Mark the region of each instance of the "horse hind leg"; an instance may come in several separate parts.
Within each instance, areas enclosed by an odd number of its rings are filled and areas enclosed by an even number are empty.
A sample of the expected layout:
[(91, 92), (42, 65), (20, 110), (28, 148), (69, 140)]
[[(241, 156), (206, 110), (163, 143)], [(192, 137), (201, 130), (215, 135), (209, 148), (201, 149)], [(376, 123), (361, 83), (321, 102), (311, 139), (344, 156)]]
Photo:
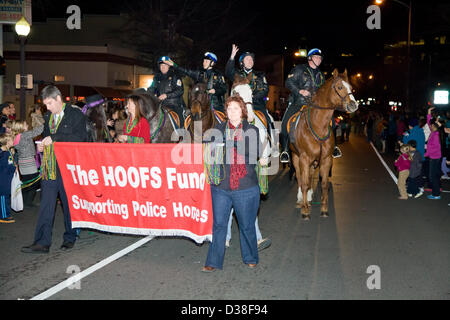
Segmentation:
[(329, 178), (328, 174), (332, 164), (332, 159), (333, 158), (329, 157), (324, 159), (323, 158), (320, 169), (320, 174), (322, 178), (321, 185), (321, 213), (320, 217), (321, 217), (325, 218), (329, 216), (328, 209), (329, 188), (328, 187), (329, 182)]
[(313, 198), (313, 179), (315, 171), (316, 166), (311, 166), (309, 170), (309, 179), (308, 183), (307, 200), (310, 204), (311, 203)]
[(297, 181), (298, 188), (297, 197), (297, 201), (296, 206), (297, 208), (301, 208), (301, 205), (303, 201), (303, 195), (301, 185), (301, 176), (300, 167), (299, 158), (297, 154), (293, 153), (292, 156), (292, 162)]

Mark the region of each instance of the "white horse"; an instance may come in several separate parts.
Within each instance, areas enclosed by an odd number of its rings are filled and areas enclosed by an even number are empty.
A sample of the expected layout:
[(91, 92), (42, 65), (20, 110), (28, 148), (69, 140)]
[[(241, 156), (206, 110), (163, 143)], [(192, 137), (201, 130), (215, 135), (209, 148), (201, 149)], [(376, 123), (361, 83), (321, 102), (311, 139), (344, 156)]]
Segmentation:
[[(244, 101), (246, 105), (248, 114), (248, 122), (254, 124), (258, 128), (259, 132), (260, 139), (263, 146), (262, 158), (269, 158), (271, 155), (275, 157), (278, 152), (278, 147), (275, 142), (273, 130), (270, 130), (271, 134), (268, 134), (268, 130), (263, 123), (255, 114), (253, 109), (252, 96), (252, 90), (249, 84), (239, 84), (234, 86), (231, 92), (231, 96), (238, 94)], [(273, 119), (269, 113), (269, 116), (273, 124)], [(272, 144), (272, 150), (270, 149)], [(270, 123), (267, 124), (269, 127)]]

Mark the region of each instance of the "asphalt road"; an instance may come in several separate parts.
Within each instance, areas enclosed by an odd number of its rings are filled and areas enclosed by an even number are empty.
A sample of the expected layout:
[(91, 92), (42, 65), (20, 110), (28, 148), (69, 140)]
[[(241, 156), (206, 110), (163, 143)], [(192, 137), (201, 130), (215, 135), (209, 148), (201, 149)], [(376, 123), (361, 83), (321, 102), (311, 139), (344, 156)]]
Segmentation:
[[(398, 192), (392, 179), (364, 138), (353, 136), (350, 141), (340, 145), (344, 156), (334, 161), (330, 198), (330, 218), (320, 218), (319, 205), (313, 204), (311, 221), (303, 221), (295, 207), (297, 184), (289, 179), (288, 170), (282, 170), (271, 179), (269, 197), (261, 205), (259, 221), (263, 236), (272, 238), (272, 246), (260, 252), (260, 263), (253, 271), (241, 262), (238, 229), (234, 223), (231, 246), (226, 252), (223, 270), (208, 274), (200, 272), (207, 256), (208, 244), (198, 245), (186, 238), (155, 238), (144, 245), (82, 279), (78, 287), (63, 290), (49, 297), (50, 300), (89, 300), (93, 299), (148, 300), (248, 300), (369, 299), (450, 299), (450, 206), (450, 193), (443, 193), (440, 201), (427, 200), (425, 196), (405, 201), (397, 200)], [(37, 215), (37, 209), (14, 214), (16, 224), (0, 224), (0, 300), (30, 299), (69, 278), (68, 269), (78, 267), (82, 271), (136, 242), (143, 237), (108, 234), (84, 229), (74, 248), (66, 252), (58, 250), (62, 240), (63, 226), (61, 208), (58, 207), (50, 253), (45, 255), (22, 254), (19, 248), (32, 242)], [(314, 194), (313, 203), (318, 202), (319, 194)], [(392, 158), (387, 157), (386, 162), (392, 167)]]

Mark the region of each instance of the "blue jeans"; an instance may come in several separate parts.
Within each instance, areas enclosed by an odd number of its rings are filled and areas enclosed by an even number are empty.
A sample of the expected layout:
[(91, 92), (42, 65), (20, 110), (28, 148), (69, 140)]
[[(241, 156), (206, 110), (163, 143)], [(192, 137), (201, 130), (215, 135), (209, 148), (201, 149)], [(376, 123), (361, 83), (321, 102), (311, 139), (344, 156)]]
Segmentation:
[[(229, 241), (231, 240), (231, 229), (233, 218), (233, 209), (232, 209), (228, 223), (227, 230), (226, 240)], [(259, 228), (258, 221), (258, 217), (256, 217), (255, 221), (255, 225), (257, 241), (259, 241), (262, 239), (262, 235)]]
[(225, 242), (227, 231), (227, 227), (232, 207), (234, 207), (239, 226), (241, 254), (244, 264), (257, 264), (259, 261), (256, 236), (255, 223), (260, 201), (260, 191), (258, 186), (252, 187), (244, 190), (234, 191), (226, 191), (211, 185), (211, 189), (213, 212), (213, 224), (212, 241), (209, 247), (208, 253), (205, 265), (206, 266), (222, 269), (225, 252)]

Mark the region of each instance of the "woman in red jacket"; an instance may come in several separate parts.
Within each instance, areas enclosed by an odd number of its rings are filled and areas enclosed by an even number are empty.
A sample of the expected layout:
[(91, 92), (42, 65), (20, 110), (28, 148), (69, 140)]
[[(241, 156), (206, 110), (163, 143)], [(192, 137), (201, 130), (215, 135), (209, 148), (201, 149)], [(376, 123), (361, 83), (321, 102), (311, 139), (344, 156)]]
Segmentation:
[(122, 143), (151, 143), (150, 134), (150, 126), (148, 122), (144, 116), (144, 106), (145, 102), (142, 96), (136, 95), (129, 95), (126, 99), (126, 108), (128, 112), (128, 118), (124, 125), (123, 130), (124, 134), (118, 137), (118, 141)]

